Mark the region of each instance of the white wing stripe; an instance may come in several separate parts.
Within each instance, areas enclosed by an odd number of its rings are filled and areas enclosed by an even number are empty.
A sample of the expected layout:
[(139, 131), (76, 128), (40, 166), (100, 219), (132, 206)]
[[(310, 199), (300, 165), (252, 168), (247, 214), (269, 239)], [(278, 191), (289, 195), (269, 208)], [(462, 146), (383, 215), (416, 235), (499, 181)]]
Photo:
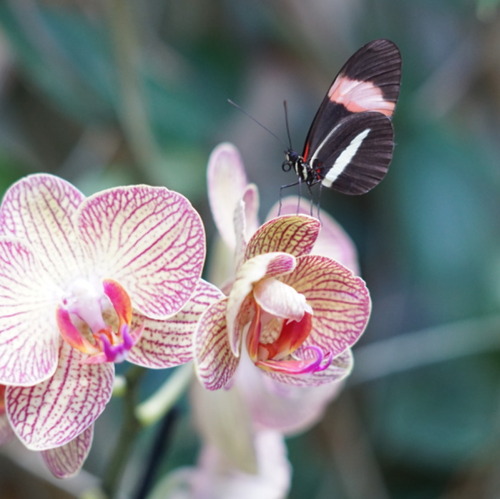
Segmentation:
[[(364, 140), (372, 129), (367, 128), (356, 136), (338, 157), (323, 180), (322, 185), (329, 188), (337, 179), (356, 154)], [(322, 143), (318, 149), (320, 149), (323, 144)], [(310, 164), (313, 164), (312, 160)]]

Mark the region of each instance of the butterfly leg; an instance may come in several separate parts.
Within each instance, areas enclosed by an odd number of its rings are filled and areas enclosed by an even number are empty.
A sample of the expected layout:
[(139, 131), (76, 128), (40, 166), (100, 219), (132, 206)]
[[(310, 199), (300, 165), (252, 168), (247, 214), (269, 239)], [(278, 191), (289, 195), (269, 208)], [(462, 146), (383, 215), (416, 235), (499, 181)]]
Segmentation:
[[(290, 184), (282, 185), (280, 188), (279, 202), (279, 206), (278, 217), (281, 213), (282, 203), (282, 198), (283, 196), (282, 191), (287, 188), (299, 185), (299, 202), (298, 207), (299, 209), (300, 203), (300, 191), (301, 183), (303, 183), (299, 180), (295, 182)], [(297, 209), (297, 212), (298, 214), (298, 210)]]

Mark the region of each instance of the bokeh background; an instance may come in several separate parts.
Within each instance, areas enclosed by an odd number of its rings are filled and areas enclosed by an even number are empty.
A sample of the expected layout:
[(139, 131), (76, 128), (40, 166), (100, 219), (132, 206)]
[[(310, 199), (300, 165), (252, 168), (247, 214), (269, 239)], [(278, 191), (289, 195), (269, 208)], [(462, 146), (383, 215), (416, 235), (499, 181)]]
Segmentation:
[[(21, 176), (42, 171), (61, 175), (89, 194), (110, 186), (142, 182), (170, 187), (187, 195), (206, 220), (209, 242), (215, 235), (207, 204), (205, 170), (209, 153), (220, 141), (231, 141), (240, 149), (250, 178), (260, 189), (263, 215), (278, 198), (279, 186), (294, 180), (280, 170), (287, 139), (282, 101), (287, 100), (293, 146), (300, 150), (314, 113), (336, 72), (356, 48), (377, 37), (396, 41), (403, 55), (403, 85), (394, 121), (397, 145), (388, 177), (372, 192), (356, 199), (324, 191), (321, 203), (344, 227), (358, 247), (362, 273), (373, 295), (373, 316), (364, 337), (354, 349), (356, 367), (344, 393), (328, 407), (324, 420), (305, 434), (289, 439), (289, 454), (294, 470), (290, 499), (500, 498), (500, 227), (500, 13), (498, 0), (104, 0), (1, 0), (0, 5), (0, 192)], [(189, 422), (188, 404), (183, 404), (161, 472), (194, 462), (198, 443)], [(112, 445), (121, 402), (117, 401), (97, 423), (97, 439), (85, 469), (98, 475)], [(25, 497), (30, 483), (17, 480), (11, 458), (0, 460), (4, 497)], [(229, 97), (281, 138), (282, 144), (227, 102)], [(142, 439), (136, 455), (139, 463), (155, 435), (152, 428)], [(53, 497), (54, 490), (37, 486), (37, 497)], [(79, 488), (72, 479), (64, 485), (70, 497)], [(150, 390), (166, 373), (155, 373)]]

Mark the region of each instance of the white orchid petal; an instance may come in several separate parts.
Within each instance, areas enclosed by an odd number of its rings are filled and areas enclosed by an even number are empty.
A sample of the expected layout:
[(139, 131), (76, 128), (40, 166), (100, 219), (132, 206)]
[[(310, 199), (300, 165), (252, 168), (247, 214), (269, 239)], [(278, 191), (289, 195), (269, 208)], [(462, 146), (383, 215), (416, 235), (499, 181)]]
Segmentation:
[(235, 377), (235, 387), (243, 393), (245, 401), (252, 416), (256, 429), (271, 429), (279, 431), (286, 435), (292, 435), (306, 430), (321, 418), (326, 406), (338, 393), (343, 386), (342, 382), (325, 383), (320, 386), (306, 387), (299, 387), (279, 382), (269, 376), (253, 364), (248, 355), (242, 355), (239, 367)]
[[(237, 204), (241, 200), (247, 185), (247, 180), (241, 156), (235, 146), (229, 143), (222, 143), (214, 149), (210, 157), (207, 170), (207, 175), (208, 193), (210, 206), (215, 223), (218, 230), (225, 243), (233, 250), (235, 246), (235, 238), (233, 226), (233, 214)], [(253, 210), (256, 214), (257, 208), (252, 206)]]
[(276, 317), (297, 321), (300, 321), (303, 317), (305, 312), (312, 313), (311, 307), (307, 305), (305, 296), (286, 284), (274, 278), (260, 280), (256, 285), (254, 285), (253, 295), (258, 305), (266, 312)]
[(259, 224), (258, 216), (259, 202), (259, 194), (257, 186), (254, 184), (248, 184), (245, 189), (242, 198), (245, 208), (246, 232), (245, 230), (246, 237), (247, 242), (253, 234), (257, 231)]
[(192, 294), (200, 277), (205, 257), (205, 236), (202, 220), (184, 196), (162, 187), (151, 187), (142, 185), (117, 188), (101, 192), (87, 199), (82, 205), (78, 221), (81, 236), (102, 278), (112, 278), (124, 286), (132, 299), (134, 307), (141, 313), (153, 319), (166, 319), (180, 310)]

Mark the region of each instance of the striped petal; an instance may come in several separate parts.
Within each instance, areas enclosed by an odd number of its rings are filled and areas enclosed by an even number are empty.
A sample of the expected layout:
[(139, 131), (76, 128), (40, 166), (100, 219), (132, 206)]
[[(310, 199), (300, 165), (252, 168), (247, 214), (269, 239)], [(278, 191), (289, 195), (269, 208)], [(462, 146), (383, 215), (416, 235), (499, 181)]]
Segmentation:
[(194, 356), (196, 372), (201, 383), (209, 390), (216, 390), (225, 387), (233, 376), (238, 364), (238, 358), (234, 356), (231, 350), (228, 337), (225, 318), (227, 302), (227, 297), (210, 306), (201, 317), (196, 330), (194, 338)]
[(200, 277), (205, 256), (205, 235), (201, 219), (186, 198), (179, 194), (162, 187), (130, 186), (100, 192), (84, 201), (78, 219), (79, 230), (87, 251), (96, 265), (98, 275), (116, 280), (125, 287), (132, 299), (134, 307), (140, 313), (154, 319), (167, 319), (182, 308), (193, 292)]
[(313, 254), (297, 258), (297, 266), (293, 273), (283, 276), (282, 281), (291, 286), (299, 293), (304, 294), (308, 303), (313, 309), (313, 322), (311, 332), (303, 346), (314, 345), (319, 346), (324, 352), (331, 352), (335, 356), (354, 344), (363, 332), (367, 325), (371, 309), (371, 302), (368, 290), (363, 280), (355, 275), (349, 270), (331, 259)]
[(53, 475), (58, 478), (69, 478), (79, 472), (90, 450), (93, 438), (93, 424), (74, 439), (62, 446), (44, 451), (42, 451), (42, 457), (45, 463)]
[(51, 279), (42, 268), (38, 258), (23, 244), (18, 241), (0, 240), (0, 383), (10, 385), (30, 386), (51, 377), (56, 368), (60, 339), (55, 319), (55, 300), (53, 290), (50, 286)]
[(242, 305), (249, 294), (253, 289), (253, 285), (262, 279), (278, 276), (292, 271), (295, 266), (295, 257), (289, 254), (283, 253), (268, 253), (256, 256), (244, 262), (239, 269), (234, 283), (229, 294), (226, 318), (227, 322), (227, 327), (231, 349), (234, 355), (239, 355), (239, 347), (241, 334), (241, 330), (238, 326), (238, 319)]
[[(236, 246), (233, 222), (233, 214), (237, 204), (241, 201), (248, 183), (241, 157), (235, 146), (229, 143), (223, 143), (214, 149), (210, 157), (207, 170), (207, 181), (209, 202), (213, 218), (220, 235), (224, 241), (232, 250)], [(246, 205), (247, 227), (257, 228), (258, 194), (254, 186), (252, 192), (246, 195)]]
[(54, 376), (48, 380), (31, 387), (7, 387), (5, 397), (7, 414), (15, 433), (29, 450), (47, 450), (69, 443), (89, 427), (103, 411), (111, 396), (114, 377), (114, 363), (84, 364), (84, 355), (63, 342), (59, 355), (59, 364)]
[(310, 252), (318, 236), (320, 228), (320, 222), (316, 219), (303, 215), (288, 215), (273, 219), (263, 224), (251, 238), (246, 249), (245, 259), (249, 259), (260, 254), (274, 252), (285, 252), (295, 256), (301, 256)]
[(194, 294), (182, 310), (168, 321), (158, 321), (146, 318), (142, 316), (135, 319), (132, 328), (139, 327), (142, 323), (144, 327), (140, 340), (131, 350), (127, 359), (129, 362), (149, 368), (170, 368), (191, 361), (193, 357), (193, 336), (199, 319), (202, 314), (210, 305), (223, 298), (223, 293), (214, 286), (200, 279)]
[(0, 235), (15, 236), (29, 245), (56, 282), (64, 282), (79, 271), (82, 254), (79, 245), (75, 243), (74, 218), (78, 207), (82, 202), (84, 198), (83, 194), (67, 182), (55, 176), (44, 174), (39, 174), (26, 177), (13, 185), (6, 193), (0, 208)]
[[(321, 229), (317, 239), (311, 251), (312, 254), (326, 256), (337, 261), (351, 270), (357, 275), (359, 275), (359, 268), (356, 249), (354, 243), (344, 230), (327, 212), (320, 210), (318, 217), (321, 222)], [(294, 196), (290, 196), (282, 199), (280, 208), (280, 203), (276, 203), (270, 211), (268, 215), (268, 220), (278, 215), (278, 211), (282, 215), (287, 215), (301, 213), (306, 215), (314, 212), (314, 208), (308, 200)]]

